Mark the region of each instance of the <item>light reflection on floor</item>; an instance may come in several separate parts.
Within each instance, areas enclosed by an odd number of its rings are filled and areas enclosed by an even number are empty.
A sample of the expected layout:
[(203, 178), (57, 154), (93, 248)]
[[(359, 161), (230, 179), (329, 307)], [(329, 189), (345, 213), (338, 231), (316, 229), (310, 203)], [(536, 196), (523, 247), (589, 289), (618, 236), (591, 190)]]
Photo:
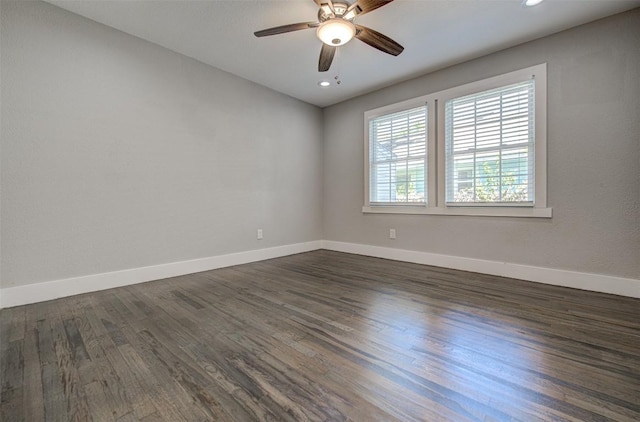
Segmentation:
[[(398, 373), (402, 374), (402, 369), (410, 367), (410, 371), (417, 373), (419, 377), (407, 377), (407, 382), (431, 381), (443, 387), (438, 393), (452, 391), (450, 399), (455, 400), (462, 394), (483, 403), (490, 403), (492, 407), (507, 408), (516, 403), (520, 405), (529, 401), (536, 401), (538, 394), (522, 386), (522, 381), (544, 384), (544, 379), (536, 379), (536, 369), (544, 364), (544, 355), (539, 349), (531, 347), (531, 336), (513, 325), (513, 318), (463, 305), (443, 309), (424, 303), (410, 302), (405, 298), (397, 301), (404, 306), (392, 306), (393, 300), (387, 295), (372, 295), (367, 311), (359, 316), (363, 321), (368, 321), (362, 334), (364, 338), (389, 352), (389, 367), (398, 369)], [(519, 341), (527, 335), (527, 343)]]

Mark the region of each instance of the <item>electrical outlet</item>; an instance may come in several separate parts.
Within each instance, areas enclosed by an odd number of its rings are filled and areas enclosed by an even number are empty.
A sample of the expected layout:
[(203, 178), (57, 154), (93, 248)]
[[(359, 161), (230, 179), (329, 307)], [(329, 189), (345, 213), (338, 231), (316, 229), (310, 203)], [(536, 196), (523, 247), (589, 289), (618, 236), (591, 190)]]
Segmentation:
[(262, 240), (263, 238), (263, 230), (261, 229), (257, 229), (257, 238), (258, 240)]
[(392, 239), (396, 239), (396, 230), (394, 229), (390, 229), (389, 232), (389, 238)]

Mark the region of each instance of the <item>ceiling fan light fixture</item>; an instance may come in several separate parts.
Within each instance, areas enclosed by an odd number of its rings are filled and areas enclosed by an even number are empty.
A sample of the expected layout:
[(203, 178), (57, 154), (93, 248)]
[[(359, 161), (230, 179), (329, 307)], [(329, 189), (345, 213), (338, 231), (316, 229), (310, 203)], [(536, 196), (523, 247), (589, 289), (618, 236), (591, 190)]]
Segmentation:
[(523, 0), (523, 5), (529, 7), (535, 6), (536, 5), (542, 2), (544, 0)]
[(333, 18), (321, 23), (317, 30), (317, 36), (322, 42), (330, 46), (340, 46), (345, 44), (355, 36), (356, 29), (354, 24), (342, 18)]

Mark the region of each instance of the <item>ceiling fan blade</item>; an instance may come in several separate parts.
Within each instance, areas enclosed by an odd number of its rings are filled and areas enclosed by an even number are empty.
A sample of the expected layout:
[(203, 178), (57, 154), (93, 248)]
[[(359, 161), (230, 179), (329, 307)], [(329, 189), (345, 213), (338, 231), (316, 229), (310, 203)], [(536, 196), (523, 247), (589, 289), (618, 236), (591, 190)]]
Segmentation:
[(320, 24), (317, 22), (305, 22), (303, 23), (299, 23), (284, 25), (276, 27), (266, 29), (254, 32), (255, 37), (261, 37), (279, 34), (301, 30), (313, 28), (317, 27)]
[(346, 15), (353, 10), (355, 13), (355, 15), (361, 15), (370, 12), (387, 4), (394, 0), (358, 0), (350, 6), (345, 14)]
[(333, 46), (330, 46), (326, 44), (322, 43), (322, 48), (320, 54), (318, 66), (318, 71), (323, 72), (328, 71), (331, 66), (337, 47)]
[(369, 45), (379, 50), (394, 56), (398, 56), (405, 48), (387, 36), (369, 28), (360, 25), (356, 25), (356, 33), (355, 37)]

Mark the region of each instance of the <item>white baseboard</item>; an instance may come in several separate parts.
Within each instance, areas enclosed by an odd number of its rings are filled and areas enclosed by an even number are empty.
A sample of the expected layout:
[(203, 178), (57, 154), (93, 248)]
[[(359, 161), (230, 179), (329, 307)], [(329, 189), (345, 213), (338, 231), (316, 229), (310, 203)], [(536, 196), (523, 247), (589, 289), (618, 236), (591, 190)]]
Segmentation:
[(640, 298), (640, 280), (508, 263), (376, 246), (323, 240), (248, 251), (192, 260), (91, 275), (0, 289), (0, 308), (17, 306), (118, 287), (183, 275), (274, 258), (320, 249), (324, 249), (395, 260), (481, 273), (586, 290)]
[(288, 255), (320, 249), (321, 240), (248, 251), (204, 258), (158, 265), (105, 273), (77, 277), (0, 289), (0, 308), (13, 307), (33, 303), (46, 301), (63, 297), (102, 290), (193, 273), (280, 257)]
[(321, 248), (331, 250), (395, 260), (474, 272), (506, 277), (566, 287), (632, 297), (640, 298), (640, 280), (588, 273), (570, 271), (485, 260), (399, 249), (360, 244), (348, 243), (323, 240)]

